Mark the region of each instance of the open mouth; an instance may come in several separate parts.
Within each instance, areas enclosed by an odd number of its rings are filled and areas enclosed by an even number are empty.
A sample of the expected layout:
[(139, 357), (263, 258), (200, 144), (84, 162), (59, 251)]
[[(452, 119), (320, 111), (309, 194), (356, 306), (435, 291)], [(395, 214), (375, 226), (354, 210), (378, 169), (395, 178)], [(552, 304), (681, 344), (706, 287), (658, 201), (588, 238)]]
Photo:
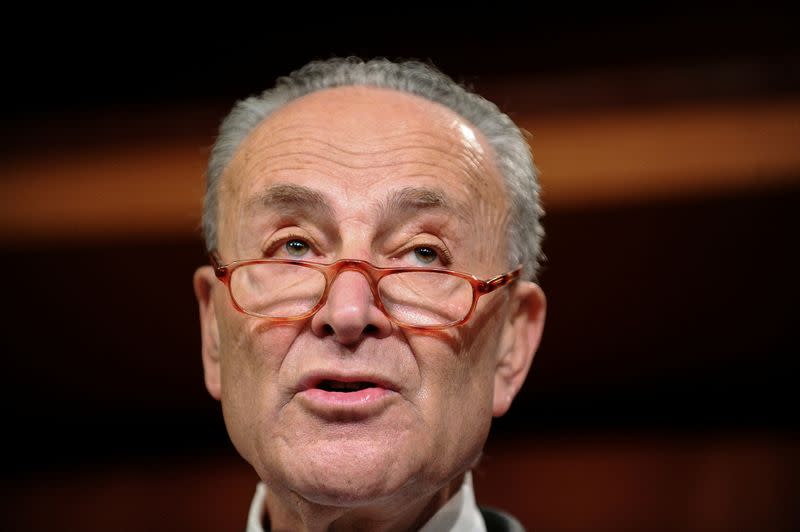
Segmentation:
[(323, 380), (315, 387), (328, 392), (341, 392), (345, 393), (356, 392), (371, 388), (377, 387), (376, 383), (365, 381), (351, 382), (347, 382), (332, 380)]
[(359, 416), (378, 415), (398, 398), (398, 393), (392, 383), (379, 377), (368, 374), (346, 376), (329, 373), (325, 375), (318, 374), (309, 376), (302, 381), (296, 395), (306, 408), (318, 415), (325, 416), (349, 416)]

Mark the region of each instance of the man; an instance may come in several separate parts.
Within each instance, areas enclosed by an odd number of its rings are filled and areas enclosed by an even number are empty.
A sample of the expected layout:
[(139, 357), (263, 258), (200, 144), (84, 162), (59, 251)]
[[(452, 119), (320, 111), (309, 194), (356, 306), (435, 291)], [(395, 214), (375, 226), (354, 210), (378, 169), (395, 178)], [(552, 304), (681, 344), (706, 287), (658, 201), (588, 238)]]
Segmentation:
[(247, 530), (450, 530), (521, 529), (511, 516), (477, 509), (468, 472), (479, 458), (493, 417), (504, 414), (524, 381), (542, 332), (546, 299), (534, 282), (541, 235), (537, 182), (530, 151), (518, 128), (498, 108), (421, 63), (349, 59), (314, 62), (278, 82), (276, 88), (239, 103), (223, 123), (209, 165), (203, 228), (213, 265), (199, 268), (193, 280), (200, 309), (205, 383), (210, 394), (221, 401), (230, 440), (261, 477)]

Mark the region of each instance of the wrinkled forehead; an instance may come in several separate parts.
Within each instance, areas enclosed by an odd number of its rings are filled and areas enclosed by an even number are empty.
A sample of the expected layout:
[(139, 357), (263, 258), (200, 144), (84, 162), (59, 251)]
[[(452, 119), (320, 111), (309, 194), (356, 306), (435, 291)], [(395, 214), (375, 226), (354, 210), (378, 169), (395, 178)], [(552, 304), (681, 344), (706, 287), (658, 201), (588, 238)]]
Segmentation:
[(394, 91), (362, 87), (349, 87), (320, 91), (294, 101), (264, 120), (243, 142), (223, 174), (219, 189), (218, 218), (220, 252), (230, 257), (246, 258), (259, 253), (260, 241), (282, 227), (295, 226), (314, 227), (337, 241), (349, 243), (348, 253), (368, 253), (368, 246), (388, 245), (386, 239), (417, 231), (441, 236), (463, 257), (462, 268), (476, 272), (501, 267), (507, 256), (509, 212), (505, 186), (496, 165), (493, 150), (474, 126), (452, 111), (425, 99)]
[(269, 117), (249, 136), (247, 143), (251, 149), (258, 149), (280, 140), (285, 140), (302, 127), (316, 127), (329, 132), (331, 141), (344, 145), (351, 144), (369, 147), (387, 143), (401, 143), (404, 136), (417, 134), (424, 138), (418, 139), (434, 148), (445, 151), (468, 149), (487, 158), (492, 152), (477, 129), (466, 120), (448, 108), (418, 96), (393, 90), (371, 87), (355, 86), (334, 88), (315, 92), (293, 101), (278, 110)]
[(223, 175), (223, 187), (241, 193), (252, 187), (257, 187), (259, 179), (279, 172), (313, 166), (311, 159), (317, 153), (321, 158), (316, 162), (324, 164), (326, 157), (332, 165), (364, 171), (357, 178), (365, 179), (371, 176), (377, 179), (391, 175), (402, 179), (398, 168), (405, 166), (405, 174), (443, 174), (442, 188), (463, 186), (467, 194), (480, 196), (490, 200), (505, 200), (505, 187), (496, 165), (494, 152), (481, 133), (467, 121), (448, 108), (417, 96), (392, 90), (369, 87), (342, 87), (319, 91), (290, 102), (263, 121), (243, 142)]

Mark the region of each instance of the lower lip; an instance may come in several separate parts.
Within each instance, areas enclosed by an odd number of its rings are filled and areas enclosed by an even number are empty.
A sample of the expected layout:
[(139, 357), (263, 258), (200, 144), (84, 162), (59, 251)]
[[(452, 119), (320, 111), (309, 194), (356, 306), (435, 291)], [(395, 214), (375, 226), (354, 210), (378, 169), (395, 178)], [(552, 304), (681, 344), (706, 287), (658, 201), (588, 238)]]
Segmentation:
[(309, 406), (316, 410), (347, 412), (345, 411), (356, 412), (363, 411), (364, 413), (382, 404), (394, 394), (391, 390), (377, 387), (372, 387), (356, 391), (348, 392), (328, 391), (316, 388), (306, 390), (298, 394)]

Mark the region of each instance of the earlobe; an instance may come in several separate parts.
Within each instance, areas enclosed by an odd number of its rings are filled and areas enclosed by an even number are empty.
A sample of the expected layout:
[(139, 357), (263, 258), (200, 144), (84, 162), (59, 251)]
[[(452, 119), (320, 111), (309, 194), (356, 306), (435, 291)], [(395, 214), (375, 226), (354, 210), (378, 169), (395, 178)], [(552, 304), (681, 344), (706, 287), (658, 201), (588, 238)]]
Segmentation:
[(515, 287), (510, 314), (504, 329), (499, 356), (495, 372), (493, 415), (497, 417), (504, 415), (508, 410), (515, 396), (524, 382), (541, 339), (546, 311), (546, 299), (540, 287), (532, 282), (518, 282)]
[(212, 292), (217, 281), (211, 266), (204, 266), (197, 269), (194, 275), (193, 282), (195, 294), (198, 302), (201, 328), (202, 358), (206, 387), (212, 397), (219, 400), (221, 396), (221, 380), (219, 346), (219, 332)]

